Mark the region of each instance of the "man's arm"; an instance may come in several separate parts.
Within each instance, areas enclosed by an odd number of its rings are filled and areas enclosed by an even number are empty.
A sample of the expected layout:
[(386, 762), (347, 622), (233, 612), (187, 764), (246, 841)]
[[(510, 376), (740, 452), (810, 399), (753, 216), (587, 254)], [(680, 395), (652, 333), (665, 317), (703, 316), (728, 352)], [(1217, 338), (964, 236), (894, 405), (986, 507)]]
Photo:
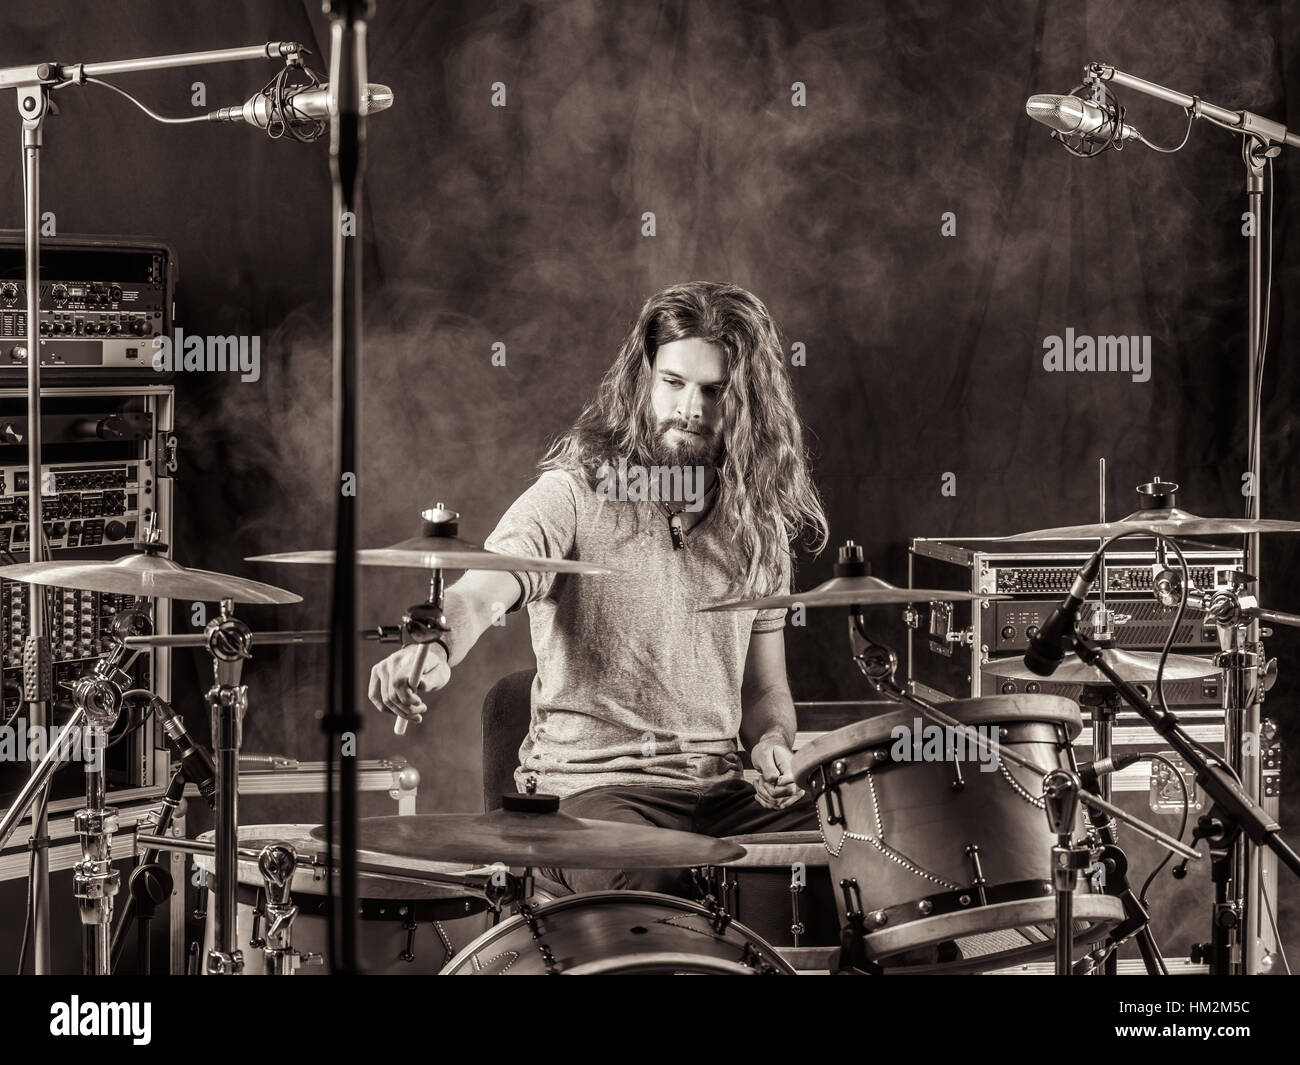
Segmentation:
[[(428, 693), (442, 688), (450, 679), (450, 668), (462, 661), (482, 633), (505, 613), (550, 593), (555, 574), (534, 572), (468, 571), (444, 596), (444, 613), (452, 630), (446, 638), (448, 656), (436, 643), (427, 650), (417, 690)], [(575, 543), (577, 503), (570, 477), (553, 472), (544, 474), (511, 505), (483, 546), (491, 550), (514, 556), (566, 558)], [(376, 708), (416, 719), (427, 708), (409, 682), (419, 654), (419, 646), (410, 646), (386, 658), (373, 668), (368, 693)]]
[[(512, 608), (522, 594), (519, 583), (511, 573), (495, 571), (467, 571), (444, 595), (444, 613), (451, 630), (444, 638), (450, 653), (449, 660), (439, 645), (431, 644), (424, 660), (419, 690), (429, 692), (443, 687), (450, 676), (450, 667), (459, 664), (481, 636), (494, 621)], [(373, 668), (369, 688), (370, 701), (379, 709), (385, 709), (403, 716), (418, 716), (427, 708), (410, 685), (410, 678), (421, 649), (418, 644), (412, 644), (389, 656)]]
[(751, 634), (741, 693), (742, 705), (740, 737), (750, 751), (754, 768), (762, 775), (756, 790), (758, 801), (766, 806), (777, 808), (791, 804), (803, 794), (791, 775), (792, 750), (796, 726), (795, 710), (787, 679), (783, 630)]

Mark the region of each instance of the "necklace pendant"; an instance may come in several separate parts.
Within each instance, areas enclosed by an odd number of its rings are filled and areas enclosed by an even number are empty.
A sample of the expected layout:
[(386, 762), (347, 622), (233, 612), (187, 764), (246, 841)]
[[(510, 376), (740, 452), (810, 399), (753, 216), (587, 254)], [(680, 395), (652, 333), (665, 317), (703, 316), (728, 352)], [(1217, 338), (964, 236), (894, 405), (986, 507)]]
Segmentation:
[(682, 550), (685, 546), (684, 532), (682, 526), (680, 515), (675, 514), (670, 517), (670, 530), (673, 546), (675, 550)]

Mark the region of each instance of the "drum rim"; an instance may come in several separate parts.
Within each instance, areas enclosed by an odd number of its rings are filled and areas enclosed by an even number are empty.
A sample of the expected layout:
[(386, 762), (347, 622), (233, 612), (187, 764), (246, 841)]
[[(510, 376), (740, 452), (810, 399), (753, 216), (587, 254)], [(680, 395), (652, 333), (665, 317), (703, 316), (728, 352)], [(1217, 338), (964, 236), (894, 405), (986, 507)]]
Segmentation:
[[(1038, 723), (1066, 724), (1069, 741), (1075, 740), (1082, 731), (1082, 716), (1077, 703), (1063, 696), (1040, 694), (998, 695), (948, 701), (936, 704), (939, 710), (966, 725)], [(819, 737), (794, 753), (792, 772), (796, 779), (802, 779), (816, 767), (846, 754), (890, 741), (892, 730), (899, 725), (910, 726), (917, 717), (923, 718), (921, 710), (903, 705), (849, 724)], [(1017, 706), (1030, 698), (1037, 703), (1030, 712)]]
[[(608, 889), (602, 891), (575, 893), (550, 900), (534, 908), (534, 916), (541, 918), (550, 913), (585, 902), (604, 904), (612, 902), (621, 903), (649, 902), (666, 903), (673, 908), (706, 917), (711, 916), (707, 908), (689, 899), (649, 891)], [(455, 971), (467, 963), (473, 955), (496, 938), (525, 923), (525, 918), (517, 913), (504, 918), (464, 946), (440, 971), (439, 975), (475, 975), (471, 972), (459, 973)], [(778, 949), (746, 925), (733, 919), (728, 924), (728, 929), (734, 928), (765, 950), (764, 957), (786, 975), (798, 975), (797, 971), (780, 955)]]

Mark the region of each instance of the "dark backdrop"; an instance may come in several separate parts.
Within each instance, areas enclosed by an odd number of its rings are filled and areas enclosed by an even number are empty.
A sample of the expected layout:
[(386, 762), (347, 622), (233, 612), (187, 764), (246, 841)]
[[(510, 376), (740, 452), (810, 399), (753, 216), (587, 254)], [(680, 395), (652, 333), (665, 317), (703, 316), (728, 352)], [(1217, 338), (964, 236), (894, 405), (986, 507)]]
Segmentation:
[[(526, 484), (546, 443), (577, 414), (645, 296), (675, 280), (729, 279), (756, 291), (808, 363), (791, 371), (813, 438), (833, 539), (863, 542), (877, 573), (903, 584), (911, 536), (990, 535), (1095, 517), (1097, 457), (1109, 458), (1112, 517), (1137, 505), (1130, 487), (1157, 474), (1182, 482), (1181, 504), (1203, 514), (1238, 514), (1245, 461), (1243, 176), (1234, 135), (1199, 122), (1185, 151), (1166, 157), (1137, 146), (1090, 161), (1073, 160), (1023, 115), (1028, 94), (1069, 91), (1086, 60), (1103, 59), (1154, 81), (1285, 121), (1296, 119), (1298, 4), (1221, 0), (1149, 3), (920, 0), (864, 3), (379, 3), (370, 38), (371, 80), (392, 85), (397, 104), (368, 125), (366, 347), (363, 376), (362, 543), (377, 546), (417, 532), (419, 507), (439, 498), (463, 512), (463, 533), (480, 540)], [(147, 234), (171, 241), (181, 262), (177, 321), (190, 333), (261, 335), (264, 375), (256, 385), (198, 375), (178, 381), (178, 422), (184, 445), (174, 554), (185, 563), (279, 581), (306, 596), (297, 608), (245, 612), (256, 628), (323, 627), (328, 616), (326, 574), (242, 563), (250, 553), (328, 545), (336, 489), (330, 451), (328, 327), (329, 185), (327, 144), (272, 143), (242, 127), (160, 127), (104, 89), (59, 91), (62, 114), (47, 123), (41, 208), (55, 211), (60, 232)], [(87, 4), (28, 0), (3, 5), (0, 63), (111, 59), (297, 38), (325, 65), (329, 32), (316, 0)], [(399, 741), (377, 716), (360, 737), (363, 757), (403, 754), (420, 769), (422, 811), (479, 808), (479, 702), (493, 678), (531, 663), (526, 624), (514, 619), (459, 668), (434, 717)], [(1300, 282), (1291, 241), (1294, 152), (1277, 165), (1276, 259), (1265, 411), (1263, 503), (1268, 516), (1300, 516), (1294, 464), (1296, 372), (1289, 310)], [(251, 665), (246, 747), (317, 759), (325, 662), (321, 649), (266, 650)], [(1071, 327), (1083, 334), (1150, 334), (1155, 349), (1152, 380), (1043, 373), (1041, 339)], [(861, 698), (838, 618), (815, 616), (787, 636), (795, 698)], [(166, 115), (191, 114), (192, 82), (204, 81), (209, 108), (245, 100), (275, 71), (269, 62), (117, 77)], [(362, 621), (393, 623), (425, 590), (407, 575), (366, 573)], [(10, 104), (0, 122), (0, 224), (21, 226), (19, 123)], [(1278, 609), (1299, 609), (1295, 540), (1267, 540), (1265, 598)], [(1283, 632), (1269, 644), (1283, 664), (1268, 710), (1296, 745), (1296, 641)], [(1131, 119), (1150, 136), (1175, 144), (1184, 126), (1179, 109), (1127, 93)], [(201, 661), (178, 655), (176, 691), (198, 731)], [(262, 804), (259, 819), (320, 820), (315, 799)], [(831, 553), (801, 560), (801, 588), (829, 577)], [(1284, 823), (1296, 826), (1295, 756), (1288, 755)], [(1294, 930), (1294, 891), (1283, 889), (1284, 922)], [(807, 107), (791, 106), (792, 82), (806, 84)], [(490, 106), (494, 82), (505, 83), (507, 107)], [(943, 212), (956, 214), (956, 236), (941, 236)], [(957, 474), (956, 496), (941, 495), (943, 473)], [(657, 235), (641, 236), (646, 211), (656, 213)], [(494, 343), (506, 344), (506, 367), (491, 365)], [(380, 654), (366, 644), (363, 673)]]

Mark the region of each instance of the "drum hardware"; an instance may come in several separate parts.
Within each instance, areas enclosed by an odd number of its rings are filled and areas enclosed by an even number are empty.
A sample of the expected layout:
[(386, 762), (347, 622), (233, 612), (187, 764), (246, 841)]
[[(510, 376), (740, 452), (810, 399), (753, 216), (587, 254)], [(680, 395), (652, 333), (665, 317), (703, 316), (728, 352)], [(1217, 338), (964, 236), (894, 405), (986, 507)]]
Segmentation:
[[(1210, 953), (1211, 972), (1226, 974), (1230, 967), (1229, 934), (1238, 926), (1242, 908), (1240, 901), (1229, 897), (1235, 846), (1243, 835), (1256, 846), (1267, 845), (1292, 872), (1300, 877), (1300, 857), (1280, 836), (1280, 825), (1221, 767), (1210, 764), (1184, 732), (1177, 716), (1162, 707), (1155, 707), (1131, 684), (1126, 681), (1104, 660), (1102, 649), (1077, 631), (1071, 636), (1078, 657), (1102, 670), (1123, 698), (1175, 751), (1192, 770), (1197, 784), (1211, 800), (1211, 810), (1199, 819), (1192, 840), (1206, 839), (1210, 844), (1212, 877), (1217, 887)], [(1225, 690), (1233, 685), (1225, 683)]]
[(1057, 843), (1052, 849), (1053, 886), (1056, 897), (1056, 975), (1073, 975), (1072, 945), (1073, 917), (1073, 896), (1081, 874), (1093, 865), (1094, 859), (1092, 848), (1073, 842), (1073, 830), (1079, 810), (1080, 786), (1077, 775), (1063, 770), (1053, 770), (1044, 776), (1044, 804), (1050, 831), (1057, 835)]
[[(1073, 927), (1073, 893), (1079, 870), (1092, 864), (1091, 849), (1072, 845), (1070, 832), (1062, 834), (1057, 827), (1067, 817), (1071, 823), (1077, 816), (1079, 800), (1134, 825), (1142, 833), (1185, 856), (1196, 853), (1156, 829), (1140, 823), (1105, 800), (1080, 794), (1077, 776), (1061, 769), (1046, 771), (1009, 750), (1002, 741), (991, 743), (976, 731), (963, 728), (960, 723), (896, 684), (897, 657), (892, 650), (874, 641), (867, 632), (862, 610), (852, 609), (850, 633), (864, 644), (854, 655), (854, 661), (872, 686), (881, 694), (916, 707), (928, 718), (949, 728), (960, 729), (983, 748), (995, 750), (995, 755), (1044, 777), (1044, 807), (1051, 831), (1058, 837), (1052, 853), (1052, 878), (1057, 897), (1057, 969), (1061, 974), (1073, 971), (1070, 957)], [(850, 924), (846, 928), (850, 961), (864, 953), (862, 922), (857, 919), (846, 888), (845, 902)], [(832, 777), (847, 776), (847, 760), (840, 759), (832, 764)], [(987, 894), (981, 891), (981, 905), (987, 905)], [(965, 892), (957, 900), (970, 900)], [(841, 967), (845, 967), (845, 956), (842, 952)], [(1060, 919), (1063, 915), (1069, 918), (1064, 924)], [(879, 914), (888, 921), (888, 912)]]
[[(444, 612), (444, 570), (486, 570), (512, 572), (548, 572), (593, 575), (613, 575), (616, 571), (581, 561), (508, 555), (490, 551), (459, 537), (460, 514), (439, 502), (421, 512), (422, 530), (420, 535), (383, 548), (358, 550), (356, 556), (357, 565), (430, 570), (430, 589), (427, 601), (409, 608), (400, 627), (382, 626), (367, 638), (388, 642), (395, 634), (421, 647), (409, 679), (412, 690), (418, 685), (430, 644), (438, 642), (447, 650), (444, 638), (451, 631)], [(334, 564), (335, 553), (331, 550), (307, 550), (254, 556), (246, 561), (323, 565)], [(404, 735), (410, 722), (399, 716), (394, 723), (394, 734)]]
[[(357, 862), (358, 872), (397, 882), (458, 888), (457, 894), (485, 900), (491, 908), (500, 908), (532, 895), (524, 890), (528, 886), (526, 877), (501, 870), (450, 872), (383, 865), (362, 859)], [(138, 846), (152, 847), (165, 851), (212, 857), (218, 852), (213, 841), (181, 839), (140, 832), (136, 838)], [(295, 849), (294, 869), (305, 868), (327, 871), (330, 865), (323, 857), (300, 852)], [(236, 857), (260, 863), (263, 848), (237, 847)], [(314, 829), (311, 838), (320, 838)], [(194, 916), (199, 919), (204, 914), (196, 912)]]
[[(444, 598), (445, 590), (443, 569), (435, 567), (431, 572), (428, 598), (425, 603), (411, 606), (403, 618), (402, 636), (419, 645), (420, 649), (410, 675), (409, 684), (412, 690), (417, 690), (430, 645), (436, 642), (440, 644), (449, 660), (450, 653), (444, 637), (452, 631), (444, 612)], [(445, 508), (438, 502), (433, 509), (422, 512), (426, 535), (433, 537), (455, 536), (458, 530), (459, 514)], [(394, 723), (394, 734), (401, 735), (407, 731), (408, 722), (399, 717)]]
[[(263, 949), (268, 975), (292, 975), (300, 965), (323, 965), (324, 956), (315, 952), (304, 954), (294, 950), (292, 943), (293, 923), (298, 914), (298, 907), (292, 902), (291, 889), (297, 857), (293, 847), (282, 844), (268, 844), (258, 854), (258, 867), (265, 885), (264, 903), (260, 911), (256, 909), (252, 934), (252, 944)], [(267, 922), (265, 934), (259, 935), (259, 916)]]
[(247, 688), (241, 681), (243, 660), (250, 658), (251, 628), (233, 616), (234, 602), (224, 598), (220, 604), (220, 615), (208, 622), (205, 631), (213, 661), (213, 684), (206, 696), (211, 715), (217, 803), (215, 814), (216, 837), (215, 872), (217, 883), (214, 919), (215, 945), (206, 960), (208, 973), (237, 974), (243, 970), (243, 958), (236, 946), (235, 918), (237, 889), (237, 806), (239, 749), (242, 742), (242, 724), (248, 705)]
[[(35, 768), (0, 822), (0, 848), (4, 845), (38, 795), (44, 790), (70, 740), (79, 734), (82, 761), (85, 765), (86, 806), (74, 815), (74, 825), (81, 841), (83, 860), (74, 869), (73, 884), (83, 930), (82, 945), (84, 975), (108, 975), (111, 971), (111, 931), (114, 897), (119, 889), (119, 874), (112, 866), (111, 843), (118, 826), (116, 810), (106, 806), (105, 754), (108, 735), (118, 718), (123, 699), (128, 695), (151, 693), (122, 689), (131, 680), (123, 668), (128, 651), (119, 642), (107, 657), (99, 660), (90, 674), (64, 686), (71, 692), (74, 713)], [(45, 657), (42, 686), (49, 687), (49, 662)]]

